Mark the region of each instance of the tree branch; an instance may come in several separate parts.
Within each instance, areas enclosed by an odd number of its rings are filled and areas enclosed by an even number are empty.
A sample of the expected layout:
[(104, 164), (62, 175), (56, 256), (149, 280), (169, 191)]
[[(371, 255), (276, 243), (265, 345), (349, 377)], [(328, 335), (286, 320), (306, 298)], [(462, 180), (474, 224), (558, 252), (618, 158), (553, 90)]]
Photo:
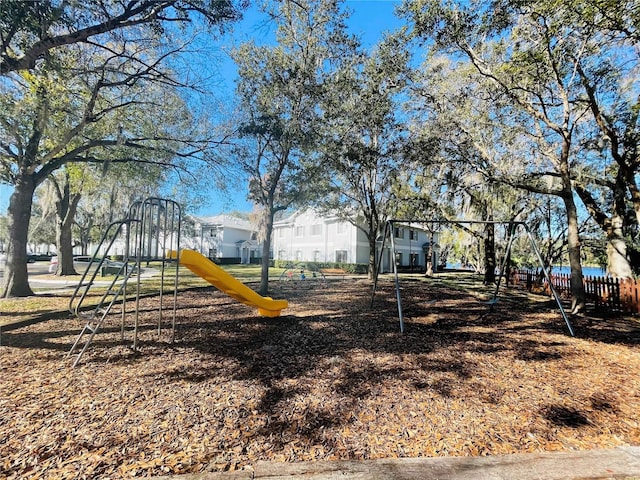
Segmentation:
[[(141, 25), (147, 25), (153, 22), (176, 22), (185, 23), (190, 21), (187, 12), (195, 12), (203, 16), (212, 24), (217, 24), (225, 20), (233, 20), (238, 17), (238, 13), (231, 1), (223, 0), (217, 3), (214, 11), (198, 6), (196, 2), (172, 0), (134, 0), (126, 3), (122, 2), (113, 3), (123, 5), (122, 11), (117, 14), (106, 11), (105, 15), (107, 19), (74, 31), (59, 33), (61, 29), (53, 29), (55, 33), (46, 35), (27, 47), (23, 47), (24, 53), (20, 56), (12, 56), (10, 43), (16, 34), (12, 34), (4, 39), (0, 53), (0, 75), (5, 75), (10, 72), (33, 69), (39, 59), (43, 58), (50, 50), (67, 45), (86, 42), (91, 38), (103, 34)], [(174, 8), (184, 15), (170, 16), (165, 13)]]

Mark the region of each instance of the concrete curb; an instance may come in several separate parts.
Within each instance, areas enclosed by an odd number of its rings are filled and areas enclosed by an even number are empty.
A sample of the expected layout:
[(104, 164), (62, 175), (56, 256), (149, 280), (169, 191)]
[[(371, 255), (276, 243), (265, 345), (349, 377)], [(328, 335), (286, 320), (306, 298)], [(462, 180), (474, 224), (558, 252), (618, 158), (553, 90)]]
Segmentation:
[(607, 479), (624, 480), (640, 480), (640, 446), (630, 446), (606, 450), (550, 452), (479, 457), (454, 457), (387, 459), (363, 461), (329, 461), (294, 463), (257, 462), (255, 466), (242, 471), (217, 473), (212, 472), (188, 475), (156, 477), (156, 480), (290, 480), (294, 479), (307, 480), (426, 480), (430, 479), (445, 480), (603, 480)]

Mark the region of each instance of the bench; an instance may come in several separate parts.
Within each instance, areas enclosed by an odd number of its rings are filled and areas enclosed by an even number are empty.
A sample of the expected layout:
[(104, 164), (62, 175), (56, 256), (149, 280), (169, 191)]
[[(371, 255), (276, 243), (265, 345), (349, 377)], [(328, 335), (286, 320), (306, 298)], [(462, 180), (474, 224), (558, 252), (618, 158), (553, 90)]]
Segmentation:
[(347, 275), (346, 271), (340, 268), (322, 268), (321, 267), (320, 272), (325, 278), (331, 276), (341, 276), (343, 280), (346, 274)]

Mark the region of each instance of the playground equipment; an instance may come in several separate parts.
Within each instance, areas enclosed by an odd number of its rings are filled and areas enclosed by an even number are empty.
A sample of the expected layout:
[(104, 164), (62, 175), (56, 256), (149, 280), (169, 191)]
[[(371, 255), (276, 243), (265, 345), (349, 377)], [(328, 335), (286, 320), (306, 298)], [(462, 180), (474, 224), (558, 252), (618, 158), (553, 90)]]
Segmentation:
[(288, 263), (279, 277), (279, 284), (281, 288), (286, 283), (291, 283), (296, 289), (299, 283), (302, 286), (311, 287), (313, 282), (320, 283), (325, 287), (327, 283), (327, 279), (321, 269), (308, 268), (305, 264), (298, 264)]
[[(85, 323), (81, 331), (66, 357), (72, 356), (83, 339), (84, 343), (72, 366), (77, 365), (107, 316), (115, 304), (121, 304), (121, 339), (124, 340), (128, 294), (127, 290), (131, 283), (134, 289), (135, 300), (132, 350), (137, 351), (140, 289), (140, 282), (143, 263), (161, 262), (160, 297), (158, 319), (158, 334), (160, 338), (163, 318), (163, 301), (165, 277), (165, 263), (171, 259), (166, 254), (171, 248), (179, 251), (181, 220), (180, 206), (175, 201), (154, 197), (150, 197), (144, 200), (135, 202), (130, 206), (127, 218), (111, 223), (106, 229), (96, 250), (71, 297), (69, 304), (69, 311)], [(109, 268), (114, 277), (109, 286), (96, 304), (86, 307), (89, 300), (88, 295), (95, 283), (98, 274), (103, 272)], [(174, 277), (174, 286), (170, 343), (175, 341), (175, 327), (177, 288), (179, 270), (176, 266)], [(122, 261), (114, 268), (112, 263), (107, 264), (106, 259), (117, 248), (122, 250)], [(98, 257), (100, 251), (102, 256)]]
[(275, 300), (269, 297), (263, 297), (218, 266), (206, 257), (196, 251), (190, 250), (185, 250), (177, 251), (173, 250), (168, 253), (168, 256), (178, 260), (180, 264), (186, 267), (195, 274), (201, 277), (229, 296), (246, 305), (252, 306), (257, 308), (260, 315), (267, 317), (276, 317), (280, 316), (282, 310), (288, 308), (288, 302), (285, 300)]
[[(524, 222), (512, 221), (507, 222), (497, 221), (482, 221), (462, 220), (448, 221), (408, 219), (393, 219), (386, 222), (379, 259), (377, 260), (371, 302), (372, 307), (377, 287), (378, 276), (382, 262), (382, 257), (386, 240), (389, 236), (394, 260), (396, 256), (396, 250), (393, 233), (395, 223), (404, 225), (425, 223), (434, 224), (456, 224), (507, 225), (508, 237), (507, 246), (500, 266), (500, 270), (493, 297), (488, 303), (490, 311), (497, 302), (501, 281), (505, 274), (506, 264), (518, 227), (522, 227), (525, 231), (530, 244), (535, 254), (551, 292), (554, 297), (566, 325), (571, 336), (574, 336), (573, 328), (567, 316), (558, 293), (554, 287), (537, 245), (528, 227)], [(404, 322), (397, 264), (392, 260), (395, 281), (396, 297), (400, 327), (400, 332), (404, 334)]]

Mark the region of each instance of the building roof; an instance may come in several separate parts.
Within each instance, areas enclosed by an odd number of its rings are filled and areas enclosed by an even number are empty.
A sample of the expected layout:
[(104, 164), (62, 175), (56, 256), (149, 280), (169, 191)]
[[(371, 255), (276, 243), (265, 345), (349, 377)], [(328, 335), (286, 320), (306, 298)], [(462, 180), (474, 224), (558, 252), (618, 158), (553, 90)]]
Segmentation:
[(293, 211), (289, 210), (281, 212), (278, 212), (282, 215), (277, 215), (274, 221), (274, 225), (280, 226), (289, 224), (294, 223), (297, 218), (304, 215), (312, 215), (318, 220), (325, 222), (340, 220), (340, 218), (336, 215), (324, 215), (318, 212), (316, 209), (310, 207), (308, 208)]
[(234, 228), (252, 231), (256, 230), (255, 226), (248, 220), (228, 215), (222, 214), (220, 215), (205, 217), (194, 217), (197, 223), (201, 224), (204, 227), (213, 227), (215, 226), (223, 228)]
[(252, 240), (240, 240), (234, 243), (239, 247), (241, 246), (245, 246), (254, 247), (258, 246), (257, 242)]

